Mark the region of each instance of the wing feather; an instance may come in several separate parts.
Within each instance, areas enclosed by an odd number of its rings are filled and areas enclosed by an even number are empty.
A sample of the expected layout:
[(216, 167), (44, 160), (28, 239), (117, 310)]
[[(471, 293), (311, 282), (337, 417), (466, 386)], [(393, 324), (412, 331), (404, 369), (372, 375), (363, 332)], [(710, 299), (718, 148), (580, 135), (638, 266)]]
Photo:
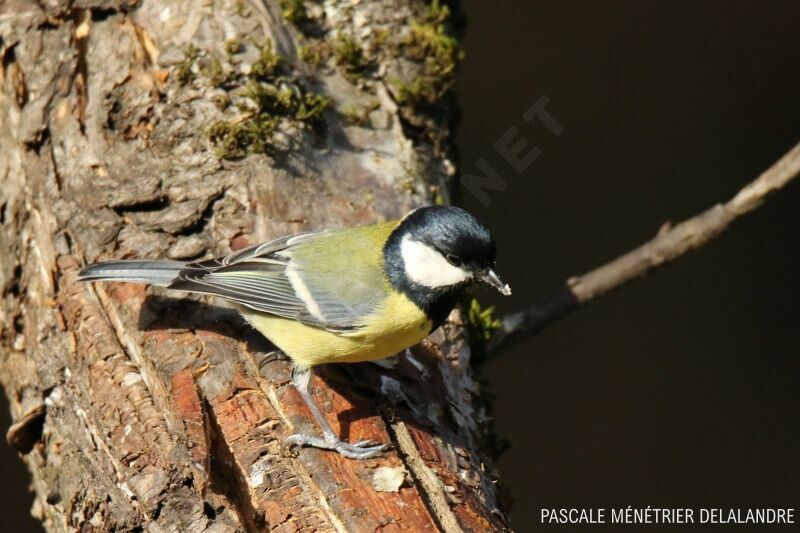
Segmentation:
[[(303, 261), (293, 259), (293, 253), (297, 247), (320, 238), (327, 238), (343, 232), (331, 231), (300, 233), (249, 247), (226, 256), (186, 265), (169, 288), (219, 296), (236, 302), (256, 310), (337, 332), (350, 332), (363, 327), (364, 318), (373, 311), (385, 295), (382, 285), (376, 287), (350, 276), (352, 259), (346, 254), (331, 263), (325, 272), (309, 272), (302, 268)], [(343, 282), (356, 293), (351, 299), (342, 296)]]

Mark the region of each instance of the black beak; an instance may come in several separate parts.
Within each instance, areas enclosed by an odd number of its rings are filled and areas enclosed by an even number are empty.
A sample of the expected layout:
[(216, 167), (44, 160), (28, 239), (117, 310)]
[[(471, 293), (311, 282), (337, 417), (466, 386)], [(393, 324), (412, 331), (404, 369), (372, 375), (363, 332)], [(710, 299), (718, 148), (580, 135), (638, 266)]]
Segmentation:
[(495, 288), (502, 294), (507, 296), (511, 294), (511, 290), (508, 284), (505, 284), (500, 278), (494, 270), (490, 268), (484, 271), (479, 275), (479, 279), (483, 282)]

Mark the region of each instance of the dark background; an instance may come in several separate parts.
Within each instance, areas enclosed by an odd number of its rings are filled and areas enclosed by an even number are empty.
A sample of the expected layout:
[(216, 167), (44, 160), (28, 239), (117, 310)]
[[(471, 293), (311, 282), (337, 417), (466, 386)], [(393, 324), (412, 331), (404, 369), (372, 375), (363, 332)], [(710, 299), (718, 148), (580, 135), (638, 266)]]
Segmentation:
[[(506, 299), (481, 291), (481, 299), (509, 313), (563, 282), (564, 278), (596, 267), (652, 237), (665, 220), (680, 221), (732, 196), (800, 139), (800, 5), (796, 2), (495, 2), (463, 0), (468, 22), (459, 90), (462, 115), (457, 137), (463, 172), (476, 173), (475, 159), (486, 158), (510, 184), (505, 192), (493, 192), (488, 208), (466, 195), (463, 203), (494, 230), (500, 249), (500, 269), (515, 291)], [(795, 183), (738, 223), (717, 242), (589, 306), (482, 369), (494, 396), (498, 431), (513, 443), (498, 463), (504, 480), (514, 497), (513, 524), (520, 532), (539, 528), (540, 508), (645, 506), (800, 507), (800, 424), (800, 342), (798, 216), (800, 186)], [(30, 530), (28, 477), (16, 454), (0, 443), (0, 530)], [(523, 174), (517, 174), (491, 146), (512, 125), (543, 153)], [(520, 116), (543, 93), (551, 99), (548, 109), (565, 128), (559, 138), (537, 123), (526, 124)], [(0, 429), (10, 424), (6, 405), (0, 406)]]
[[(463, 172), (477, 174), (476, 159), (485, 158), (509, 183), (507, 191), (490, 192), (492, 203), (486, 208), (466, 193), (463, 203), (494, 230), (499, 247), (499, 269), (515, 291), (510, 299), (484, 291), (478, 295), (504, 312), (514, 311), (573, 276), (599, 266), (654, 236), (663, 221), (680, 221), (729, 198), (800, 140), (800, 2), (494, 2), (463, 0), (468, 22), (464, 43), (466, 53), (458, 88), (462, 114), (457, 140)], [(483, 368), (495, 400), (496, 429), (513, 443), (499, 462), (501, 476), (515, 498), (513, 525), (520, 531), (549, 528), (539, 522), (541, 507), (647, 507), (800, 507), (800, 386), (800, 249), (798, 245), (800, 184), (794, 183), (731, 228), (718, 241), (593, 304)], [(511, 125), (543, 152), (524, 174), (518, 174), (491, 145)], [(557, 138), (540, 124), (523, 122), (521, 114), (543, 93), (551, 99), (547, 109), (561, 122), (565, 132)]]

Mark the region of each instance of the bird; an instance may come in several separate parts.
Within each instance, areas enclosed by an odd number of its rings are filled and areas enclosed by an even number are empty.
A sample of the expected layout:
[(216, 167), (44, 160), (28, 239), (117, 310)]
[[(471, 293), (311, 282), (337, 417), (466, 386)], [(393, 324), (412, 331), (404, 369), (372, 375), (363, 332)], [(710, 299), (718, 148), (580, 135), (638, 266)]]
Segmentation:
[(293, 362), (292, 382), (307, 405), (321, 431), (322, 437), (296, 433), (284, 440), (284, 447), (304, 446), (333, 451), (352, 459), (368, 459), (382, 454), (389, 446), (369, 441), (345, 442), (333, 431), (310, 392), (311, 370), (319, 364), (375, 361), (390, 357), (416, 344), (440, 326), (471, 286), (482, 281), (507, 296), (512, 292), (496, 273), (496, 247), (491, 232), (466, 210), (453, 206), (430, 206), (414, 209), (401, 219), (357, 227), (297, 233), (235, 251), (229, 255), (195, 262), (140, 260), (112, 260), (92, 264), (79, 271), (78, 280), (88, 282), (111, 281), (143, 283), (175, 290), (216, 296), (232, 302), (243, 318)]

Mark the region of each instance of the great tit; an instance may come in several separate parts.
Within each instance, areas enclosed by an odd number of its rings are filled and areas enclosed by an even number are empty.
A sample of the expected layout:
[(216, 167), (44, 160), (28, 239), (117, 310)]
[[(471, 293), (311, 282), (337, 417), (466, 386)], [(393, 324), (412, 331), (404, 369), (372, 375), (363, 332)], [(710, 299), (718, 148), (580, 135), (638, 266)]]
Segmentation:
[(79, 281), (121, 281), (153, 284), (176, 290), (214, 295), (234, 302), (242, 316), (294, 362), (293, 382), (309, 407), (324, 435), (320, 438), (295, 433), (284, 442), (288, 446), (309, 446), (335, 451), (349, 458), (363, 459), (379, 455), (387, 446), (367, 441), (348, 443), (338, 439), (309, 392), (310, 368), (323, 363), (371, 361), (389, 357), (415, 344), (440, 326), (471, 284), (479, 281), (489, 284), (507, 296), (512, 291), (495, 273), (495, 245), (489, 230), (463, 209), (450, 206), (434, 206), (415, 209), (400, 220), (353, 228), (299, 233), (256, 245), (216, 259), (194, 262), (122, 260), (91, 264), (79, 273)]

